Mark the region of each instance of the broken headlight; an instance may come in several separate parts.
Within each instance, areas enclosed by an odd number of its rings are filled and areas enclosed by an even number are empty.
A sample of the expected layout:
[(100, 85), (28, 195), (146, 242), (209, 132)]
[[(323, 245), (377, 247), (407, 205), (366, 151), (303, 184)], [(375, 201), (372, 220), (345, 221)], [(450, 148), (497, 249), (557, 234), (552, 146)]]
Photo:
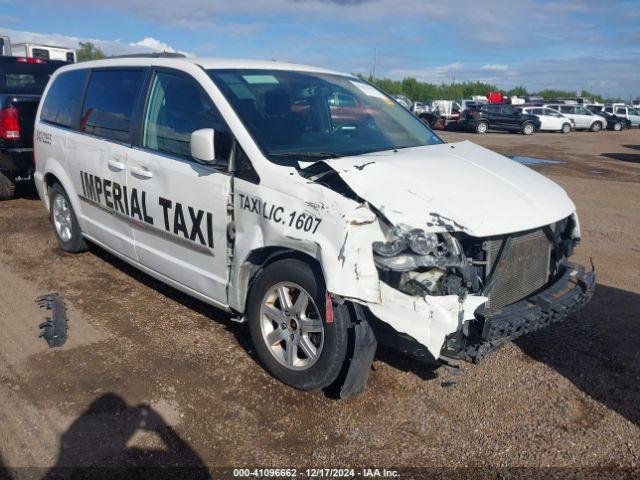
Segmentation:
[(421, 267), (439, 267), (458, 266), (464, 263), (464, 257), (456, 240), (449, 233), (434, 234), (415, 229), (405, 233), (393, 232), (386, 242), (374, 242), (372, 246), (375, 254), (374, 258), (377, 265), (382, 268), (401, 272), (415, 270)]

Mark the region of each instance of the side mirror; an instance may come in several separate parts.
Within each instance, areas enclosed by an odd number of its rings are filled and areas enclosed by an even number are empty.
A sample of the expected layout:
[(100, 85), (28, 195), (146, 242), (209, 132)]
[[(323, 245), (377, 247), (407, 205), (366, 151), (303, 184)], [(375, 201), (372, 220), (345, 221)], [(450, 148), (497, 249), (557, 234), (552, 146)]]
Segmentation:
[(211, 165), (216, 163), (215, 156), (215, 146), (214, 141), (215, 133), (214, 129), (208, 128), (192, 131), (190, 142), (190, 148), (192, 157), (200, 162)]

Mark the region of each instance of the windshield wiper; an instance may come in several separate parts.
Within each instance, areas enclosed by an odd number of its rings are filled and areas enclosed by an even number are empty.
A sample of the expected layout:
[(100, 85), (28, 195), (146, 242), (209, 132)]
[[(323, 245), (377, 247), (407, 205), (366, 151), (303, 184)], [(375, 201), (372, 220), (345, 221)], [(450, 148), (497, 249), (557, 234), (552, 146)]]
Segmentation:
[(285, 158), (293, 158), (301, 160), (319, 160), (337, 158), (341, 157), (342, 155), (332, 152), (281, 152), (277, 153), (271, 153), (270, 156), (273, 156)]

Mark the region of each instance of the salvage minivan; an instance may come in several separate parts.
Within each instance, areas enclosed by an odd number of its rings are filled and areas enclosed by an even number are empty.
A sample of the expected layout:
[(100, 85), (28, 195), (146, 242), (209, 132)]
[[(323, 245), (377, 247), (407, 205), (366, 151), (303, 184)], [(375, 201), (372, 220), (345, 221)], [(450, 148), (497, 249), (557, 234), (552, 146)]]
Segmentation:
[(88, 241), (188, 295), (229, 312), (248, 326), (257, 357), (276, 378), (298, 389), (337, 388), (342, 398), (363, 390), (378, 343), (388, 344), (423, 361), (477, 361), (510, 339), (563, 319), (591, 298), (595, 282), (594, 271), (568, 261), (581, 235), (575, 206), (562, 188), (529, 168), (468, 141), (447, 143), (385, 93), (359, 78), (318, 68), (275, 62), (139, 56), (86, 62), (60, 68), (51, 78), (37, 113), (35, 137), (36, 187), (47, 208), (60, 247), (67, 252), (84, 252)]

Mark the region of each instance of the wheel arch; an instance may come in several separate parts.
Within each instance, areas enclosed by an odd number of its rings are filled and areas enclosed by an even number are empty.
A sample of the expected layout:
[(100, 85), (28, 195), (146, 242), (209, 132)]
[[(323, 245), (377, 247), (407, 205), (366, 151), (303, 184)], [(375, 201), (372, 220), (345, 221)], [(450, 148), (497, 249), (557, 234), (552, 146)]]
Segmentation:
[(228, 302), (231, 308), (242, 313), (246, 310), (246, 303), (248, 298), (248, 294), (254, 281), (262, 270), (263, 270), (269, 265), (279, 260), (287, 258), (294, 258), (308, 264), (315, 271), (317, 275), (321, 275), (324, 282), (325, 276), (320, 261), (315, 257), (306, 252), (289, 247), (275, 246), (264, 246), (251, 251), (243, 261), (230, 271), (231, 276), (228, 289)]
[[(78, 197), (75, 193), (71, 179), (66, 171), (58, 162), (51, 160), (47, 161), (47, 162), (46, 168), (43, 174), (42, 181), (44, 197), (44, 201), (47, 209), (50, 209), (49, 200), (49, 188), (55, 183), (60, 184), (67, 194), (75, 212), (80, 213), (80, 208)], [(78, 216), (78, 221), (81, 222), (80, 216)]]

